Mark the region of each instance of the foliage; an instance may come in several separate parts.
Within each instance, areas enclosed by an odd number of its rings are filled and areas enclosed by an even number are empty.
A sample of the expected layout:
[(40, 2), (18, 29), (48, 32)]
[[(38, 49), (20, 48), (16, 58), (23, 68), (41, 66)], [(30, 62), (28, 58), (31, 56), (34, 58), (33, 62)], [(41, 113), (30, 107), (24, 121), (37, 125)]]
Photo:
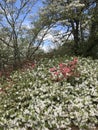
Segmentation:
[(52, 82), (51, 79), (51, 75), (49, 71), (49, 68), (51, 68), (58, 65), (58, 64), (62, 62), (66, 64), (70, 61), (68, 60), (73, 60), (73, 57), (69, 57), (65, 56), (67, 57), (61, 57), (50, 59), (45, 58), (40, 61), (38, 65), (37, 63), (33, 69), (27, 69), (27, 71), (22, 71), (24, 72), (18, 71), (14, 72), (10, 77), (10, 81), (7, 79), (2, 85), (0, 81), (0, 88), (2, 88), (0, 92), (0, 130), (8, 129), (13, 130), (27, 130), (31, 129), (38, 130), (48, 130), (63, 129), (70, 130), (72, 125), (78, 126), (80, 130), (94, 129), (96, 124), (98, 124), (98, 67), (97, 69), (98, 64), (98, 60), (93, 60), (89, 58), (88, 59), (84, 58), (78, 57), (78, 63), (77, 70), (81, 73), (80, 77), (75, 77), (74, 81), (72, 78), (70, 84), (67, 80), (63, 80), (63, 82)]
[(74, 45), (73, 41), (67, 41), (67, 42), (60, 46), (56, 49), (51, 50), (51, 52), (50, 53), (56, 56), (61, 55), (59, 56), (63, 56), (67, 54), (69, 56), (73, 56), (74, 55), (74, 51), (73, 47), (74, 49)]
[[(38, 37), (39, 34), (41, 29), (43, 29), (43, 27), (41, 25), (39, 28), (37, 22), (35, 26), (35, 19), (37, 18), (32, 19), (32, 25), (30, 19), (31, 15), (34, 15), (33, 11), (33, 7), (34, 7), (38, 0), (0, 0), (0, 37), (0, 45), (1, 43), (3, 47), (6, 48), (6, 52), (2, 51), (6, 54), (4, 54), (5, 56), (8, 51), (8, 57), (10, 54), (9, 49), (12, 53), (11, 54), (13, 66), (14, 69), (17, 69), (19, 65), (21, 68), (21, 62), (24, 57), (25, 59), (30, 57), (31, 58), (36, 51), (37, 50), (39, 49), (39, 45), (40, 46), (45, 35), (45, 33), (42, 33), (44, 34), (40, 36), (40, 40)], [(0, 55), (0, 60), (2, 60), (2, 58)], [(8, 58), (7, 56), (8, 60), (10, 60), (9, 56)], [(36, 25), (37, 27), (35, 27)], [(0, 46), (1, 48), (1, 44)], [(5, 59), (6, 61), (6, 58)]]
[[(94, 52), (96, 46), (98, 42), (98, 37), (96, 34), (98, 31), (98, 19), (97, 15), (98, 7), (98, 2), (95, 0), (90, 0), (86, 1), (76, 0), (75, 1), (71, 0), (57, 0), (59, 1), (53, 0), (43, 0), (44, 2), (44, 7), (40, 13), (40, 18), (44, 24), (46, 28), (50, 23), (56, 25), (54, 26), (53, 30), (53, 35), (55, 36), (56, 34), (56, 38), (54, 42), (55, 43), (57, 43), (66, 44), (66, 40), (70, 39), (70, 36), (73, 36), (74, 44), (74, 45), (73, 49), (75, 54), (78, 55), (90, 56), (95, 57), (93, 56), (98, 54), (97, 53), (98, 49)], [(63, 28), (59, 30), (58, 27), (58, 26)], [(56, 27), (58, 28), (54, 29)], [(93, 50), (94, 54), (92, 52)], [(47, 19), (47, 23), (46, 21)], [(49, 24), (48, 22), (49, 20)]]
[(53, 81), (57, 81), (58, 82), (64, 79), (65, 78), (68, 80), (72, 78), (80, 76), (79, 75), (79, 71), (78, 73), (76, 69), (78, 68), (76, 67), (78, 59), (76, 58), (74, 58), (73, 61), (69, 62), (68, 64), (62, 63), (59, 64), (58, 67), (50, 68), (51, 77)]

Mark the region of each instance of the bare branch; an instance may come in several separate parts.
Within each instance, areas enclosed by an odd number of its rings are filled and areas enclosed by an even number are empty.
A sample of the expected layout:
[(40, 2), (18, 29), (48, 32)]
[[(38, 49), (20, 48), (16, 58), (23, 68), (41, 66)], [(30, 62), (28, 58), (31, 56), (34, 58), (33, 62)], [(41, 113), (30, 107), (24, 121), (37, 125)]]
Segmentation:
[(51, 28), (55, 25), (53, 24), (54, 25), (49, 25), (47, 28), (47, 29), (40, 40), (37, 46), (32, 53), (31, 52), (30, 58), (33, 56), (40, 46), (43, 40), (47, 33), (50, 29)]
[(6, 45), (9, 47), (13, 48), (13, 46), (6, 42), (4, 39), (0, 38), (0, 42), (1, 41)]
[(5, 15), (4, 15), (9, 25), (12, 27), (12, 25), (8, 17), (6, 10), (0, 2), (0, 6), (3, 11)]

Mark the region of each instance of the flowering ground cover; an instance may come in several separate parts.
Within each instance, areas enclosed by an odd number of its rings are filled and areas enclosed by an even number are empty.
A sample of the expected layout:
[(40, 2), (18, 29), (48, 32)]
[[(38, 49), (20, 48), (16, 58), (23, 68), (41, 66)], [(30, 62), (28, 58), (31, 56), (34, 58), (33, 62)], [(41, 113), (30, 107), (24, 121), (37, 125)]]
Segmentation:
[[(2, 78), (0, 78), (0, 89), (3, 91), (0, 91), (0, 130), (70, 130), (75, 126), (80, 130), (94, 130), (98, 122), (98, 60), (93, 60), (89, 58), (84, 58), (78, 57), (77, 62), (74, 67), (72, 66), (72, 62), (75, 61), (73, 57), (59, 57), (48, 60), (50, 59), (46, 58), (42, 59), (39, 64), (37, 64), (31, 69), (28, 68), (27, 70), (22, 72), (18, 71), (15, 72), (10, 75), (10, 82), (6, 80), (3, 84), (2, 82)], [(53, 80), (58, 78), (58, 76), (64, 77), (59, 80)], [(52, 74), (51, 72), (58, 72), (59, 69), (59, 73)], [(69, 63), (71, 63), (70, 67), (74, 68), (69, 68)], [(54, 70), (50, 68), (56, 68)]]

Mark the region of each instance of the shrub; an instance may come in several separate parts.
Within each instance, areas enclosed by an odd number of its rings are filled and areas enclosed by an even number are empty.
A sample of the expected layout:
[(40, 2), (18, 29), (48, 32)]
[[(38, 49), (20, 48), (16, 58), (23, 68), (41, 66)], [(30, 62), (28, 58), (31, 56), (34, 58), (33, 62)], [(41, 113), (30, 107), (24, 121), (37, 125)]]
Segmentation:
[(73, 62), (73, 57), (68, 58), (66, 57), (61, 57), (59, 58), (47, 59), (43, 59), (40, 63), (39, 65), (32, 69), (31, 68), (24, 71), (23, 72), (17, 71), (10, 76), (11, 80), (10, 82), (6, 80), (2, 85), (0, 81), (0, 88), (3, 88), (3, 93), (1, 90), (0, 95), (0, 130), (5, 130), (3, 129), (10, 130), (33, 130), (50, 130), (63, 129), (70, 130), (72, 125), (78, 126), (77, 127), (81, 130), (85, 130), (94, 129), (98, 123), (98, 66), (98, 60), (95, 60), (78, 57), (78, 63), (76, 64), (76, 68), (77, 72), (81, 72), (81, 73), (80, 77), (74, 76), (74, 84), (71, 77), (71, 83), (66, 80), (63, 79), (63, 84), (59, 83), (61, 82), (53, 82), (50, 78), (50, 74), (48, 70), (54, 66), (58, 65), (58, 66), (53, 69), (60, 69), (60, 65), (62, 68), (62, 64), (58, 64), (62, 62), (64, 63), (64, 66), (70, 64), (69, 60)]
[(64, 79), (64, 78), (67, 79), (78, 76), (80, 75), (77, 73), (77, 65), (78, 59), (76, 58), (74, 58), (73, 61), (69, 62), (68, 64), (62, 63), (59, 64), (58, 67), (56, 67), (50, 68), (50, 72), (52, 76), (51, 75), (52, 80), (56, 81), (60, 81)]

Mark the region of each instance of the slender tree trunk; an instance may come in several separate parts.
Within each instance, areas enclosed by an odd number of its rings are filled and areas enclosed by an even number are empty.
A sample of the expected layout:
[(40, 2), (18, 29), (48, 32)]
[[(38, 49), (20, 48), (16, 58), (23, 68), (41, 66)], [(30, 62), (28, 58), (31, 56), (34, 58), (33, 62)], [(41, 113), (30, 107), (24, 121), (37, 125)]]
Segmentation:
[(72, 29), (74, 40), (74, 51), (76, 55), (78, 53), (79, 43), (79, 20), (74, 19), (76, 20), (72, 21), (71, 20)]
[(0, 55), (0, 70), (2, 70), (2, 63), (1, 52)]
[(22, 67), (21, 66), (20, 53), (17, 40), (17, 35), (15, 33), (14, 31), (13, 38), (13, 48), (14, 46), (13, 51), (14, 56), (12, 57), (14, 57), (13, 68), (15, 71), (18, 67)]
[(14, 43), (15, 44), (14, 46), (14, 50), (13, 54), (14, 52), (14, 57), (13, 68), (16, 69), (19, 67), (20, 67), (20, 62), (21, 64), (20, 59), (20, 57), (18, 45)]
[(84, 41), (84, 38), (83, 29), (81, 25), (83, 24), (80, 22), (80, 35), (81, 43), (85, 42)]

